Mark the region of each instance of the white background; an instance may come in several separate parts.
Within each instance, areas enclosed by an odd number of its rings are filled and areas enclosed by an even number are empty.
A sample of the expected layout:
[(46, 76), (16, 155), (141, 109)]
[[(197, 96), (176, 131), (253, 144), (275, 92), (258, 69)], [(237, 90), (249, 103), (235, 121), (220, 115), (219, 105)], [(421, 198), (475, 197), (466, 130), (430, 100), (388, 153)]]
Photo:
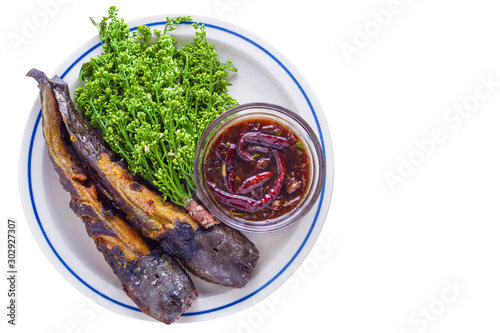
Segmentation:
[[(210, 0), (206, 1), (134, 1), (117, 3), (121, 17), (130, 20), (159, 13), (201, 15), (225, 20), (252, 32), (270, 43), (294, 64), (314, 90), (328, 119), (335, 160), (335, 185), (329, 214), (318, 243), (294, 276), (294, 284), (286, 284), (264, 302), (233, 315), (200, 323), (170, 325), (130, 319), (94, 305), (62, 278), (43, 255), (30, 232), (20, 203), (17, 174), (19, 150), (27, 117), (38, 94), (36, 86), (25, 74), (31, 67), (42, 69), (51, 77), (60, 62), (96, 34), (87, 17), (99, 18), (106, 14), (110, 1), (45, 0), (9, 2), (9, 9), (1, 10), (1, 99), (3, 123), (1, 132), (3, 181), (1, 200), (0, 259), (2, 271), (6, 272), (6, 221), (9, 216), (18, 221), (18, 309), (17, 326), (7, 325), (7, 285), (4, 277), (0, 285), (0, 326), (11, 332), (161, 332), (282, 332), (291, 331), (342, 332), (498, 332), (500, 307), (499, 231), (500, 143), (500, 32), (499, 8), (494, 1), (409, 0), (291, 1)], [(23, 35), (23, 27), (45, 11), (49, 17), (29, 36)], [(22, 43), (13, 42), (14, 35), (23, 38)]]

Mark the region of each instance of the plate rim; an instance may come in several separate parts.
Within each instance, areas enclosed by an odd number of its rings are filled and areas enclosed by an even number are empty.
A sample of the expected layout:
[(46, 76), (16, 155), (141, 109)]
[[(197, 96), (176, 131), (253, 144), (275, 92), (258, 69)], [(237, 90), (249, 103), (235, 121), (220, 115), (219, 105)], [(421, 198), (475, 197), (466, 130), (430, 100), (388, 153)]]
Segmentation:
[[(302, 241), (291, 258), (275, 275), (253, 291), (233, 301), (220, 306), (205, 310), (184, 313), (181, 317), (203, 317), (208, 314), (215, 313), (219, 316), (227, 315), (232, 313), (222, 313), (222, 310), (230, 308), (260, 294), (259, 302), (276, 289), (261, 293), (282, 276), (284, 272), (288, 272), (288, 276), (277, 287), (286, 281), (297, 268), (303, 260), (295, 267), (291, 267), (299, 255), (306, 257), (317, 239), (325, 222), (329, 208), (333, 189), (333, 153), (328, 130), (328, 124), (320, 125), (317, 112), (324, 116), (320, 104), (312, 90), (296, 68), (279, 52), (261, 38), (246, 30), (230, 23), (212, 18), (196, 15), (193, 20), (179, 23), (184, 24), (201, 23), (207, 27), (228, 33), (245, 41), (263, 52), (282, 68), (302, 94), (314, 119), (325, 160), (325, 181), (328, 174), (331, 173), (332, 184), (324, 183), (318, 201), (318, 207), (314, 215), (313, 221)], [(34, 106), (28, 119), (23, 136), (23, 141), (20, 154), (19, 181), (22, 202), (26, 217), (32, 214), (45, 242), (42, 246), (33, 228), (32, 223), (28, 223), (37, 242), (46, 256), (45, 244), (49, 247), (51, 253), (67, 271), (63, 273), (56, 268), (63, 277), (68, 281), (68, 274), (88, 289), (105, 300), (129, 310), (142, 313), (138, 307), (129, 305), (116, 300), (104, 294), (90, 285), (71, 268), (58, 253), (46, 233), (37, 210), (32, 185), (32, 163), (33, 147), (41, 119), (41, 109), (36, 114)], [(82, 45), (80, 49), (72, 54), (63, 61), (61, 67), (65, 69), (60, 76), (62, 79), (85, 57), (101, 45), (101, 43), (91, 44), (95, 37)], [(127, 22), (130, 31), (137, 30), (137, 25), (144, 25), (151, 27), (166, 24), (165, 20), (158, 19), (160, 15), (154, 15), (135, 19)], [(72, 286), (81, 291), (87, 298), (88, 295), (69, 281)], [(29, 193), (29, 202), (26, 202), (26, 186)], [(324, 215), (324, 219), (318, 224), (319, 215)], [(316, 239), (311, 239), (313, 230), (316, 234)], [(80, 54), (87, 46), (91, 45), (87, 50)], [(69, 60), (71, 64), (65, 68)], [(38, 98), (34, 105), (39, 104)], [(327, 160), (329, 155), (331, 161)], [(53, 264), (53, 260), (48, 260)]]

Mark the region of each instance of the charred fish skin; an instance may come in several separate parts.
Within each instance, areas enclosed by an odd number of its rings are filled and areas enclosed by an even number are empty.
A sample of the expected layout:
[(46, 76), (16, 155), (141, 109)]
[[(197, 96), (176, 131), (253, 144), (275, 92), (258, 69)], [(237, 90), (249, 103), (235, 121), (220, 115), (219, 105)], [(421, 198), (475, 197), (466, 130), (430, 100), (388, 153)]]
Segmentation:
[(217, 281), (217, 284), (229, 287), (241, 288), (247, 284), (251, 277), (259, 258), (259, 252), (251, 242), (238, 231), (223, 224), (217, 224), (207, 229), (200, 227), (193, 231), (187, 224), (179, 223), (173, 231), (169, 230), (162, 234), (160, 244), (165, 252), (177, 258), (187, 270), (195, 276), (208, 282)]
[(76, 191), (73, 186), (73, 181), (77, 180), (84, 181), (88, 178), (80, 164), (76, 162), (76, 158), (72, 155), (67, 153), (67, 149), (63, 143), (60, 129), (62, 125), (62, 121), (60, 113), (52, 111), (57, 109), (57, 103), (47, 78), (43, 72), (33, 69), (26, 74), (38, 81), (38, 87), (40, 91), (41, 108), (42, 116), (42, 132), (47, 145), (50, 159), (59, 177), (61, 184), (65, 190), (71, 193)]
[[(66, 131), (58, 107), (52, 85), (43, 72), (33, 69), (26, 74), (38, 81), (42, 106), (42, 127), (50, 158), (63, 186), (71, 195), (70, 207), (82, 220), (85, 224), (88, 235), (94, 240), (97, 248), (102, 254), (120, 281), (126, 293), (144, 313), (166, 324), (170, 324), (189, 308), (197, 295), (193, 282), (177, 262), (164, 253), (153, 252), (138, 233), (133, 229), (119, 216), (115, 214), (115, 210), (102, 205), (97, 188), (82, 162), (76, 158), (71, 146), (66, 141)], [(140, 273), (147, 272), (147, 276)]]
[[(158, 241), (166, 252), (179, 259), (185, 268), (196, 276), (206, 281), (224, 286), (240, 288), (247, 284), (258, 261), (259, 253), (256, 247), (245, 235), (221, 224), (215, 225), (207, 229), (201, 227), (187, 212), (171, 203), (163, 201), (160, 195), (139, 182), (127, 169), (123, 163), (119, 162), (119, 158), (85, 120), (72, 102), (67, 84), (58, 77), (50, 81), (56, 86), (55, 93), (63, 120), (69, 133), (73, 146), (82, 159), (92, 168), (114, 205), (125, 212), (132, 225), (146, 237)], [(224, 249), (220, 248), (218, 244), (224, 244)]]
[[(126, 266), (116, 265), (113, 268), (114, 273), (122, 280), (124, 289), (127, 294), (143, 312), (145, 312), (154, 318), (163, 318), (163, 322), (168, 324), (176, 321), (179, 317), (192, 303), (197, 295), (191, 280), (180, 268), (179, 264), (171, 257), (161, 251), (155, 251), (150, 254), (142, 257)], [(189, 289), (185, 288), (186, 284), (191, 287)]]
[[(198, 295), (193, 282), (180, 265), (173, 258), (161, 251), (153, 251), (149, 249), (142, 251), (136, 256), (131, 255), (129, 250), (120, 246), (119, 241), (122, 237), (119, 230), (126, 230), (130, 228), (123, 220), (116, 216), (109, 210), (104, 210), (101, 214), (84, 202), (73, 197), (70, 205), (74, 212), (85, 221), (87, 232), (94, 240), (97, 248), (103, 255), (122, 285), (124, 291), (144, 313), (167, 324), (173, 323), (190, 307)], [(102, 213), (106, 215), (113, 220), (113, 228), (103, 222)], [(139, 244), (134, 247), (146, 246), (139, 235), (135, 234), (134, 242)]]

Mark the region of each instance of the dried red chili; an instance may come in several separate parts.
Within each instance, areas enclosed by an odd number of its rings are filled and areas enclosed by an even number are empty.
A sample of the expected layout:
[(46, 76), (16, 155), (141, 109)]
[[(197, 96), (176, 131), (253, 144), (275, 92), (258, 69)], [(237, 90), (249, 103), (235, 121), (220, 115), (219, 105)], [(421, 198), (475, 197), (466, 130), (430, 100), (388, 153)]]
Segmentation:
[(244, 144), (248, 142), (252, 143), (261, 144), (265, 147), (270, 147), (274, 148), (279, 149), (290, 147), (290, 142), (286, 139), (278, 136), (266, 134), (258, 132), (249, 132), (251, 133), (246, 133), (242, 135), (238, 142), (237, 148), (240, 155), (243, 159), (250, 161), (254, 161), (255, 159), (247, 153), (243, 149)]
[(213, 143), (206, 156), (204, 167), (205, 179), (215, 200), (230, 213), (247, 220), (258, 221), (271, 219), (281, 216), (294, 209), (299, 203), (309, 181), (309, 158), (297, 135), (290, 129), (273, 120), (267, 119), (252, 119), (231, 125), (222, 132)]
[(238, 193), (243, 194), (251, 192), (251, 191), (267, 182), (269, 178), (275, 173), (271, 171), (266, 171), (252, 176), (248, 178), (244, 181), (242, 183), (239, 187), (238, 189)]
[(214, 183), (208, 182), (209, 187), (221, 202), (227, 205), (244, 210), (248, 212), (253, 212), (267, 206), (280, 192), (285, 175), (285, 168), (282, 157), (275, 151), (271, 152), (276, 159), (278, 165), (277, 170), (278, 176), (274, 184), (269, 191), (259, 200), (253, 199), (239, 195), (232, 194), (224, 191), (216, 187)]

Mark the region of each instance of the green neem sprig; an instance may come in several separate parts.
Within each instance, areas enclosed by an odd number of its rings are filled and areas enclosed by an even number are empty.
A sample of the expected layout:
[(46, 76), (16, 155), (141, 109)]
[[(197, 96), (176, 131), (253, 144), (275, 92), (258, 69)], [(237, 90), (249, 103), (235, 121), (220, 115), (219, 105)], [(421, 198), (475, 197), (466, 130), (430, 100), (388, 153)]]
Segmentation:
[(148, 26), (140, 26), (132, 33), (123, 19), (118, 19), (116, 7), (110, 7), (108, 17), (104, 17), (99, 23), (92, 21), (97, 28), (104, 52), (83, 65), (80, 74), (81, 86), (76, 91), (76, 103), (91, 125), (101, 130), (104, 140), (126, 161), (131, 172), (142, 177), (158, 188), (165, 199), (184, 207), (196, 191), (193, 168), (195, 149), (201, 134), (211, 121), (228, 109), (238, 104), (228, 93), (229, 84), (226, 80), (229, 71), (236, 71), (231, 62), (222, 62), (217, 59), (217, 52), (207, 39), (204, 25), (192, 23), (196, 33), (192, 42), (180, 48), (176, 47), (176, 39), (167, 33), (174, 30), (176, 25), (183, 21), (191, 21), (190, 17), (167, 18), (163, 33), (159, 30), (152, 31), (158, 40), (151, 44), (153, 34)]

